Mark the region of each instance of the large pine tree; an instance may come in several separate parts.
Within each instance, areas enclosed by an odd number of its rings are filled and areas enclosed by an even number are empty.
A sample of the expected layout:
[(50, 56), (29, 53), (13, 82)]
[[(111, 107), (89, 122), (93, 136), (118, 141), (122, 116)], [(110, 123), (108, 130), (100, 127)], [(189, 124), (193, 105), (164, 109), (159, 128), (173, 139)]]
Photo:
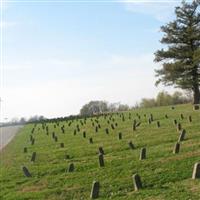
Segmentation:
[(166, 85), (174, 85), (177, 87), (184, 89), (188, 89), (193, 91), (194, 104), (200, 104), (200, 0), (196, 0), (191, 3), (187, 3), (183, 1), (180, 7), (176, 7), (175, 12), (176, 16), (175, 20), (161, 27), (161, 31), (165, 34), (161, 40), (161, 43), (167, 45), (167, 47), (163, 49), (159, 50), (155, 53), (155, 62), (161, 62), (162, 68), (156, 71), (156, 76), (160, 78), (157, 80), (156, 84), (163, 83)]

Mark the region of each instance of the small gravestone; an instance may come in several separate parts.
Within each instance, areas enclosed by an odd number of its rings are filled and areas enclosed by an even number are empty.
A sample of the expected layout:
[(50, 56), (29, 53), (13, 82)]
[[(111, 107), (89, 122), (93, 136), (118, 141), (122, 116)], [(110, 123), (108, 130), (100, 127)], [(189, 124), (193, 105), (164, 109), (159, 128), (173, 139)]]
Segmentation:
[(180, 149), (180, 143), (176, 143), (174, 147), (173, 153), (175, 154), (179, 153)]
[(195, 163), (193, 170), (192, 179), (199, 179), (200, 177), (200, 163)]
[(94, 181), (92, 185), (92, 187), (90, 197), (92, 199), (98, 198), (99, 197), (99, 193), (100, 185), (98, 181)]
[(104, 155), (104, 151), (102, 147), (99, 147), (99, 153)]
[(104, 167), (104, 158), (103, 154), (100, 153), (99, 156), (99, 163), (100, 167)]
[(105, 130), (107, 135), (108, 133), (109, 135), (109, 129), (107, 127)]
[(161, 122), (157, 121), (157, 127), (160, 128), (160, 123)]
[(89, 143), (92, 144), (93, 144), (93, 138), (91, 138), (93, 137), (89, 138)]
[(174, 122), (174, 125), (177, 125), (177, 120), (175, 118), (173, 122)]
[(27, 147), (24, 147), (24, 151), (23, 149), (24, 153), (27, 153)]
[(57, 136), (54, 137), (55, 142), (59, 141), (58, 140)]
[(153, 120), (154, 122), (153, 114), (150, 114), (151, 123)]
[(179, 141), (180, 142), (184, 140), (185, 139), (185, 135), (186, 133), (185, 129), (183, 129), (180, 134), (178, 142)]
[(70, 157), (67, 153), (64, 157), (64, 159), (70, 159)]
[(173, 110), (176, 108), (173, 106), (170, 108)]
[(178, 132), (181, 131), (182, 127), (180, 123), (178, 123), (177, 126), (177, 130)]
[(146, 159), (146, 148), (142, 148), (140, 154), (140, 160)]
[(192, 117), (190, 115), (188, 118), (189, 123), (190, 122), (192, 122)]
[(86, 138), (86, 132), (84, 130), (83, 134), (83, 138)]
[(120, 132), (118, 136), (120, 141), (122, 138), (122, 133)]
[(148, 122), (148, 124), (151, 124), (151, 119), (149, 117)]
[(199, 105), (194, 105), (193, 108), (195, 110), (199, 110)]
[(180, 116), (183, 121), (184, 117), (182, 113), (181, 114)]
[(74, 130), (74, 135), (76, 135), (76, 130)]
[(73, 163), (70, 163), (69, 167), (68, 168), (68, 172), (73, 172), (75, 168)]
[(96, 125), (95, 132), (98, 132), (98, 127)]
[(168, 115), (166, 114), (165, 113), (165, 118), (168, 119)]
[(138, 174), (134, 174), (133, 177), (134, 190), (137, 191), (141, 189), (142, 187), (142, 183), (139, 175)]
[(63, 148), (64, 148), (64, 143), (60, 143), (60, 147)]
[(134, 149), (134, 146), (131, 140), (128, 144), (131, 149)]
[(26, 177), (31, 177), (31, 175), (28, 169), (24, 166), (23, 165), (22, 170), (23, 172)]
[(115, 128), (113, 124), (111, 124), (111, 127), (114, 131)]
[(33, 152), (32, 154), (31, 161), (34, 162), (35, 162), (36, 154), (36, 152)]

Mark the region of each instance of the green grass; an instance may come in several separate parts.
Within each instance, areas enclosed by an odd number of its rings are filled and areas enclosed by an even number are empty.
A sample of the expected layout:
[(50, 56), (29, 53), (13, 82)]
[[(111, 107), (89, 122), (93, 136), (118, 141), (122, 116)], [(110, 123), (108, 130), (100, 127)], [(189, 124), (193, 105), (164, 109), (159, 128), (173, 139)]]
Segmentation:
[[(171, 107), (163, 107), (148, 109), (140, 109), (135, 111), (131, 111), (131, 119), (128, 118), (130, 112), (124, 112), (125, 119), (124, 123), (119, 115), (114, 114), (113, 117), (118, 124), (114, 131), (103, 117), (98, 118), (101, 126), (98, 133), (95, 133), (95, 129), (92, 125), (91, 119), (87, 119), (86, 125), (82, 126), (79, 120), (72, 123), (70, 127), (66, 121), (60, 122), (60, 126), (55, 128), (53, 123), (48, 123), (49, 131), (49, 136), (42, 128), (41, 124), (37, 125), (33, 136), (35, 139), (35, 144), (31, 145), (29, 137), (34, 124), (26, 125), (10, 144), (6, 146), (1, 153), (1, 159), (0, 168), (1, 172), (0, 177), (1, 184), (0, 199), (13, 200), (19, 200), (46, 199), (50, 200), (89, 199), (93, 180), (98, 180), (100, 183), (100, 194), (99, 199), (136, 199), (159, 200), (163, 199), (174, 200), (195, 200), (200, 199), (200, 180), (192, 180), (191, 178), (194, 164), (199, 161), (200, 155), (200, 111), (193, 111), (192, 105), (181, 105), (172, 110)], [(172, 153), (175, 144), (179, 136), (176, 127), (173, 123), (174, 118), (181, 123), (182, 127), (186, 130), (186, 138), (181, 144), (180, 153), (176, 155)], [(144, 187), (139, 191), (135, 192), (133, 187), (132, 174), (139, 173)], [(105, 167), (100, 168), (98, 161), (98, 146), (102, 146), (105, 152)], [(136, 113), (141, 116), (141, 124), (134, 133), (132, 129), (133, 119), (138, 120)], [(147, 151), (147, 159), (140, 161), (139, 156), (141, 147), (146, 147)], [(21, 166), (26, 166), (32, 174), (31, 178), (25, 177), (21, 170)], [(67, 166), (73, 162), (75, 166), (75, 171), (71, 173), (66, 172)], [(151, 112), (154, 117), (154, 121), (149, 125), (146, 121)], [(32, 151), (37, 153), (35, 163), (30, 162)], [(132, 151), (127, 144), (131, 139), (136, 148)], [(81, 130), (74, 136), (73, 132), (78, 123)], [(53, 140), (51, 134), (54, 131), (58, 137), (58, 143)], [(65, 124), (65, 134), (62, 133), (60, 127)], [(157, 129), (156, 120), (160, 121), (161, 127)], [(122, 140), (118, 139), (118, 132), (122, 132)], [(23, 153), (23, 147), (28, 147), (28, 153)], [(87, 138), (82, 137), (82, 132), (86, 130)], [(89, 137), (93, 138), (94, 143), (89, 145)], [(190, 114), (193, 120), (191, 123), (187, 120)], [(64, 159), (66, 154), (70, 154), (70, 159)], [(59, 148), (62, 141), (66, 147)], [(110, 134), (104, 132), (108, 126)], [(182, 112), (184, 116), (184, 120), (179, 117)], [(169, 117), (168, 119), (164, 118), (166, 113)], [(143, 114), (147, 115), (146, 119)]]

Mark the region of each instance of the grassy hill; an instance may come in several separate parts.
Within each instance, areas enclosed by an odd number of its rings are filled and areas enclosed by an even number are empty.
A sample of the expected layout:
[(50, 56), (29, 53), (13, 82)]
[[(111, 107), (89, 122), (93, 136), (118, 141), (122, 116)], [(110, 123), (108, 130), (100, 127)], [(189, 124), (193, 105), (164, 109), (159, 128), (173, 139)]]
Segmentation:
[[(34, 124), (26, 125), (10, 144), (1, 152), (0, 175), (0, 199), (13, 200), (49, 199), (48, 200), (90, 199), (90, 193), (93, 181), (96, 180), (100, 182), (100, 188), (99, 199), (140, 199), (155, 200), (168, 199), (193, 200), (200, 199), (200, 179), (191, 180), (194, 164), (200, 160), (200, 111), (193, 111), (192, 105), (180, 105), (171, 110), (171, 107), (163, 107), (148, 109), (141, 109), (134, 111), (105, 116), (91, 118), (71, 121), (60, 121), (59, 125), (55, 123), (48, 123), (45, 125), (38, 124), (35, 128)], [(174, 123), (174, 119), (181, 123), (182, 129), (186, 129), (186, 135), (185, 140), (181, 142), (179, 154), (173, 154), (173, 148), (179, 137), (180, 133)], [(138, 191), (134, 191), (132, 175), (136, 173), (139, 174), (143, 185), (142, 189)], [(105, 153), (104, 158), (105, 166), (100, 168), (98, 159), (99, 147), (103, 147)], [(139, 160), (140, 152), (142, 147), (146, 147), (147, 156), (145, 160)], [(33, 177), (25, 177), (22, 170), (22, 166), (26, 166)], [(70, 163), (74, 164), (75, 168), (74, 172), (68, 172), (67, 170)], [(31, 162), (32, 152), (36, 152), (36, 157), (35, 162)], [(139, 126), (133, 132), (133, 123), (134, 119)], [(128, 144), (131, 140), (136, 149), (131, 149)], [(148, 120), (152, 113), (154, 120), (149, 124)], [(57, 137), (57, 143), (52, 136), (53, 131)], [(34, 138), (35, 142), (34, 145), (31, 144), (30, 137)], [(122, 138), (120, 141), (118, 133), (122, 132)], [(91, 136), (93, 140), (93, 144), (88, 143)], [(187, 119), (190, 115), (192, 118), (192, 123)], [(106, 134), (105, 128), (109, 128), (109, 134)], [(157, 127), (157, 121), (160, 121), (160, 128)], [(24, 153), (24, 147), (27, 147), (27, 153)], [(63, 134), (61, 128), (64, 124), (64, 132)], [(86, 138), (82, 137), (85, 130)], [(64, 143), (64, 148), (61, 147), (60, 143)], [(96, 131), (96, 126), (101, 128)], [(77, 125), (79, 125), (80, 131), (78, 131)], [(114, 129), (110, 128), (113, 123)]]

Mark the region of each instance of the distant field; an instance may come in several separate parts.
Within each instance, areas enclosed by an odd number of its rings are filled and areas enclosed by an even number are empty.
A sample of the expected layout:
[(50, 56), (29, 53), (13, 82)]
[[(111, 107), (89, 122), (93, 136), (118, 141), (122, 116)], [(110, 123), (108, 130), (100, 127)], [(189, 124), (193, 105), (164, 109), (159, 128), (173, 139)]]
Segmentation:
[[(100, 188), (99, 199), (110, 199), (139, 200), (143, 199), (150, 200), (200, 200), (200, 179), (195, 180), (191, 179), (194, 164), (200, 160), (200, 111), (193, 111), (192, 105), (180, 105), (171, 110), (171, 107), (163, 107), (148, 109), (141, 109), (129, 112), (109, 115), (105, 117), (83, 119), (79, 120), (59, 122), (59, 126), (54, 123), (49, 123), (44, 125), (38, 124), (31, 134), (34, 124), (26, 125), (15, 138), (1, 152), (0, 173), (0, 199), (11, 200), (31, 200), (35, 199), (40, 200), (46, 199), (51, 200), (90, 199), (90, 193), (93, 181), (96, 180), (100, 182)], [(186, 135), (185, 140), (181, 142), (179, 154), (173, 154), (173, 148), (179, 137), (180, 133), (174, 123), (174, 119), (181, 123), (182, 129), (186, 129)], [(142, 180), (143, 188), (138, 191), (134, 191), (132, 176), (135, 172), (139, 174)], [(98, 148), (102, 146), (105, 153), (104, 158), (105, 166), (100, 168), (98, 158)], [(140, 150), (146, 146), (147, 156), (146, 160), (139, 160)], [(33, 177), (24, 177), (21, 167), (26, 166)], [(66, 172), (70, 163), (74, 164), (75, 168), (74, 172)], [(134, 118), (139, 126), (133, 132), (133, 124)], [(130, 149), (128, 143), (131, 139), (136, 149)], [(31, 162), (32, 152), (36, 152), (35, 162)], [(148, 121), (151, 113), (154, 118), (150, 125)], [(122, 132), (122, 139), (119, 140), (118, 132)], [(52, 136), (53, 131), (57, 137), (57, 142)], [(91, 136), (93, 140), (93, 144), (88, 143)], [(192, 123), (187, 119), (190, 115), (192, 118)], [(106, 134), (105, 128), (109, 128), (109, 134)], [(32, 146), (31, 142), (31, 138), (36, 141)], [(157, 127), (157, 121), (160, 121), (160, 128)], [(24, 153), (24, 147), (27, 147), (27, 153)], [(64, 124), (64, 132), (63, 134), (61, 128)], [(60, 143), (64, 143), (64, 147), (60, 147)], [(85, 130), (86, 138), (82, 137)], [(95, 131), (98, 125), (98, 132)], [(112, 123), (114, 128), (110, 128)]]
[(15, 135), (23, 126), (19, 125), (15, 125), (17, 126), (0, 127), (0, 150), (7, 144), (8, 144)]

